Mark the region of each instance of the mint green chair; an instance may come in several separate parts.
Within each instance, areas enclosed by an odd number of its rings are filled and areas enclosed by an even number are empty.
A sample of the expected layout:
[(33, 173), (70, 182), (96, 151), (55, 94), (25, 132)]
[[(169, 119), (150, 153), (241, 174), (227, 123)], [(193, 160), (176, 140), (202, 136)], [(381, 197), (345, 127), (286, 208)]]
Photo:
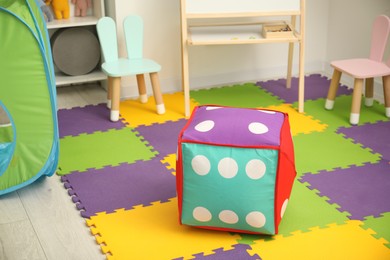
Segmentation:
[(110, 121), (119, 121), (119, 116), (120, 88), (121, 77), (126, 76), (136, 76), (141, 103), (146, 103), (148, 98), (147, 95), (144, 74), (149, 72), (158, 114), (165, 114), (165, 108), (160, 88), (158, 73), (161, 69), (161, 66), (153, 60), (143, 58), (143, 22), (141, 16), (131, 15), (124, 18), (123, 26), (128, 57), (124, 58), (118, 57), (118, 48), (115, 21), (109, 17), (104, 17), (99, 20), (97, 24), (97, 31), (101, 47), (104, 60), (102, 67), (103, 72), (108, 76), (108, 99), (107, 106), (111, 109), (110, 116)]

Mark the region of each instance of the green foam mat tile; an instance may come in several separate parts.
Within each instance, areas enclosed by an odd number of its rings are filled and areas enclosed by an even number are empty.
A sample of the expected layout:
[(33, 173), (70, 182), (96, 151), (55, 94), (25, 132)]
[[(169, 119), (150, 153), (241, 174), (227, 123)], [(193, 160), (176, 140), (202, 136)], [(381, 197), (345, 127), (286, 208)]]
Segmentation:
[(385, 246), (386, 245), (389, 249), (390, 247), (390, 212), (387, 212), (382, 214), (382, 216), (378, 217), (373, 217), (371, 216), (366, 218), (364, 222), (363, 228), (368, 228), (372, 229), (375, 233), (373, 236), (379, 239), (382, 238), (386, 240)]
[(264, 241), (260, 240), (255, 242), (247, 252), (251, 255), (259, 255), (263, 260), (274, 259), (321, 260), (381, 260), (390, 259), (390, 250), (383, 245), (380, 241), (372, 237), (370, 230), (365, 230), (360, 227), (362, 221), (350, 220), (343, 224), (331, 224), (324, 228), (313, 228), (308, 232), (294, 232), (293, 236), (286, 237), (277, 235), (273, 241)]
[(318, 195), (316, 190), (311, 190), (303, 184), (298, 181), (295, 181), (287, 209), (279, 228), (279, 234), (287, 236), (292, 232), (299, 230), (306, 231), (313, 227), (324, 227), (332, 223), (342, 224), (349, 219), (349, 212), (341, 212), (336, 208), (340, 207), (336, 204), (330, 204), (327, 202), (328, 198), (323, 196), (321, 197)]
[[(347, 127), (351, 126), (349, 122), (349, 118), (351, 109), (351, 96), (347, 95), (344, 95), (337, 97), (333, 110), (326, 110), (324, 107), (325, 103), (325, 99), (309, 100), (305, 101), (305, 113), (310, 115), (319, 120), (323, 123), (329, 125), (329, 130), (334, 130), (340, 127)], [(359, 124), (371, 123), (379, 121), (388, 120), (385, 115), (385, 109), (383, 105), (375, 101), (373, 107), (364, 107), (364, 99), (362, 99), (362, 104), (360, 117)], [(294, 103), (293, 106), (296, 107), (298, 103)]]
[(246, 83), (246, 84), (223, 87), (210, 89), (198, 90), (191, 91), (191, 97), (197, 102), (202, 105), (205, 104), (212, 104), (228, 106), (243, 107), (249, 107), (253, 108), (258, 107), (266, 107), (272, 105), (278, 105), (283, 103), (283, 101), (255, 85), (251, 83)]
[[(252, 252), (258, 254), (258, 258), (269, 259), (387, 259), (390, 254), (390, 212), (368, 217), (363, 221), (350, 221), (351, 214), (329, 199), (331, 194), (324, 196), (307, 182), (302, 182), (303, 175), (310, 173), (319, 176), (329, 172), (338, 173), (338, 169), (354, 168), (371, 163), (375, 164), (381, 160), (381, 155), (342, 134), (337, 133), (339, 127), (353, 127), (349, 123), (351, 96), (337, 96), (334, 110), (330, 111), (324, 109), (325, 99), (305, 100), (305, 114), (300, 114), (296, 111), (297, 103), (288, 104), (273, 94), (252, 83), (191, 91), (191, 97), (195, 104), (212, 104), (239, 107), (261, 107), (279, 110), (288, 113), (293, 135), (295, 154), (295, 162), (298, 174), (294, 184), (287, 208), (279, 227), (279, 234), (274, 236), (241, 234), (193, 228), (185, 225), (179, 225), (176, 198), (137, 205), (130, 209), (123, 208), (99, 213), (86, 221), (107, 259), (173, 259), (202, 259), (206, 257), (210, 259), (242, 259), (235, 257), (228, 258), (214, 253), (220, 250), (229, 250), (237, 243), (250, 245)], [(77, 171), (84, 171), (125, 164), (131, 164), (140, 161), (147, 164), (151, 158), (159, 159), (168, 169), (175, 171), (176, 154), (170, 154), (160, 158), (152, 146), (153, 142), (136, 131), (133, 127), (64, 137), (60, 142), (59, 175), (72, 174), (67, 177), (77, 176)], [(360, 124), (375, 123), (386, 120), (383, 106), (375, 102), (373, 107), (367, 108), (362, 105)], [(150, 118), (138, 117), (135, 125), (152, 128), (158, 123), (160, 127), (167, 123), (165, 119), (158, 121), (153, 109)], [(175, 115), (182, 117), (182, 104), (174, 101), (183, 98), (182, 93), (173, 100)], [(386, 258), (372, 258), (378, 248), (385, 253)], [(88, 182), (95, 180), (97, 175), (92, 174)], [(352, 197), (350, 199), (362, 201), (362, 198)], [(130, 120), (135, 120), (130, 112)], [(354, 189), (353, 185), (344, 189)], [(251, 249), (246, 250), (251, 256)], [(362, 251), (367, 254), (358, 255)], [(327, 255), (328, 250), (333, 252)], [(387, 199), (383, 197), (377, 199)]]
[(153, 152), (151, 147), (145, 142), (138, 137), (136, 132), (134, 132), (129, 128), (123, 128), (119, 130), (112, 129), (106, 132), (96, 132), (92, 134), (84, 134), (74, 137), (69, 136), (59, 140), (60, 142), (59, 175), (64, 175), (76, 171), (85, 171), (90, 168), (101, 168), (105, 166), (115, 166), (124, 163), (132, 163), (139, 160), (148, 160), (154, 157), (156, 152)]
[(366, 163), (374, 163), (380, 161), (380, 154), (373, 153), (370, 149), (361, 147), (362, 145), (354, 143), (352, 140), (344, 138), (343, 135), (337, 134), (329, 130), (320, 133), (316, 132), (309, 134), (302, 134), (293, 136), (295, 151), (295, 160), (298, 176), (301, 176), (307, 172), (316, 173), (321, 170), (325, 170), (330, 171), (336, 168), (346, 168), (352, 165), (362, 166)]
[(12, 142), (13, 140), (13, 134), (12, 127), (10, 126), (0, 126), (0, 145), (1, 143), (5, 143)]
[[(319, 197), (315, 190), (311, 190), (303, 184), (298, 181), (295, 181), (287, 208), (279, 227), (279, 235), (288, 236), (297, 231), (307, 232), (314, 227), (319, 227), (323, 228), (332, 223), (342, 224), (348, 220), (349, 213), (337, 211), (338, 205), (336, 204), (331, 204), (327, 203), (328, 197)], [(252, 241), (261, 239), (268, 240), (272, 240), (272, 237), (251, 235), (242, 235), (243, 239), (238, 242), (251, 244)]]

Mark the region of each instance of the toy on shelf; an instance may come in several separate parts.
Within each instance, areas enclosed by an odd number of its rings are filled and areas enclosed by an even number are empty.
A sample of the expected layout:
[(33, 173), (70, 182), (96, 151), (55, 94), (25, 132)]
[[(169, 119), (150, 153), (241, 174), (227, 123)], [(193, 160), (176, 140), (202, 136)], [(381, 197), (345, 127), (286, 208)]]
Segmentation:
[(54, 19), (53, 14), (49, 7), (47, 6), (43, 0), (36, 0), (36, 1), (42, 12), (44, 16), (46, 22), (49, 22), (53, 20)]
[(88, 8), (92, 7), (91, 6), (91, 0), (71, 0), (72, 4), (76, 5), (75, 6), (75, 16), (78, 17), (83, 17), (87, 15)]
[(62, 19), (68, 19), (70, 15), (70, 9), (68, 0), (45, 0), (45, 2), (47, 5), (51, 5), (54, 13), (55, 18), (59, 20)]

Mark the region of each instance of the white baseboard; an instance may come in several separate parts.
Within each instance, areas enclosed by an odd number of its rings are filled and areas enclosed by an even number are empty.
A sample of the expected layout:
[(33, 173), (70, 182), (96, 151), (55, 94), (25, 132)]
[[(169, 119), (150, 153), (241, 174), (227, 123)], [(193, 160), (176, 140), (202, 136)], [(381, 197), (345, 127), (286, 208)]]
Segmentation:
[[(234, 72), (221, 74), (213, 74), (196, 77), (190, 77), (191, 90), (207, 88), (226, 85), (231, 85), (239, 83), (263, 81), (270, 79), (277, 79), (286, 77), (287, 71), (287, 66), (281, 66), (279, 67), (273, 67), (269, 68)], [(161, 87), (161, 91), (164, 93), (171, 93), (181, 91), (181, 78), (162, 78), (160, 75)], [(121, 89), (122, 97), (127, 98), (133, 98), (138, 96), (138, 89), (135, 80), (131, 81), (127, 80), (123, 81)], [(304, 74), (317, 73), (323, 70), (323, 62), (316, 62), (318, 63), (306, 64), (305, 63), (306, 73)], [(298, 72), (298, 65), (294, 63), (292, 76), (297, 76)], [(149, 96), (152, 92), (150, 83), (147, 79), (146, 83)]]
[[(277, 67), (273, 67), (248, 71), (241, 71), (230, 73), (206, 75), (198, 77), (191, 77), (190, 80), (191, 90), (198, 89), (204, 89), (213, 87), (237, 84), (251, 82), (255, 82), (286, 77), (287, 73), (287, 66), (279, 66)], [(163, 93), (172, 93), (181, 91), (181, 78), (161, 78), (161, 87)], [(122, 86), (121, 88), (122, 98), (134, 98), (138, 97), (138, 89), (135, 80), (130, 80), (122, 80)], [(324, 62), (314, 62), (316, 63), (305, 64), (305, 74), (321, 73), (324, 69)], [(298, 76), (298, 64), (293, 64), (293, 76)], [(150, 82), (146, 80), (148, 96), (152, 94)]]
[[(284, 65), (278, 67), (274, 67), (261, 69), (220, 74), (213, 74), (196, 77), (191, 77), (190, 80), (191, 90), (209, 88), (219, 86), (230, 85), (249, 82), (255, 82), (273, 79), (286, 78), (287, 69)], [(329, 63), (322, 62), (305, 63), (305, 75), (318, 73), (331, 78), (333, 71)], [(164, 93), (172, 93), (181, 91), (181, 78), (161, 78), (161, 91)], [(127, 82), (125, 81), (121, 88), (122, 98), (134, 98), (138, 97), (138, 89), (135, 81)], [(374, 99), (383, 103), (384, 98), (381, 81), (379, 78), (374, 81)], [(352, 88), (353, 84), (353, 78), (343, 75), (340, 83)], [(293, 76), (298, 76), (298, 65), (294, 63), (293, 70)], [(152, 92), (150, 82), (146, 81), (148, 95), (152, 95)]]

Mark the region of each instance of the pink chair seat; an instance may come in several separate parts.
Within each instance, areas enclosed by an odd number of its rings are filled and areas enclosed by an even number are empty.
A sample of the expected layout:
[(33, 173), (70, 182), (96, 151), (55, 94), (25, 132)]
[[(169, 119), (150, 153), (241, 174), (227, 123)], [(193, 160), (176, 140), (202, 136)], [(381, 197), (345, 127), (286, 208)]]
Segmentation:
[(331, 62), (331, 66), (338, 70), (351, 76), (355, 78), (362, 79), (377, 77), (380, 77), (384, 75), (390, 75), (390, 68), (385, 63), (379, 62), (369, 59), (360, 58), (360, 59), (339, 60)]

